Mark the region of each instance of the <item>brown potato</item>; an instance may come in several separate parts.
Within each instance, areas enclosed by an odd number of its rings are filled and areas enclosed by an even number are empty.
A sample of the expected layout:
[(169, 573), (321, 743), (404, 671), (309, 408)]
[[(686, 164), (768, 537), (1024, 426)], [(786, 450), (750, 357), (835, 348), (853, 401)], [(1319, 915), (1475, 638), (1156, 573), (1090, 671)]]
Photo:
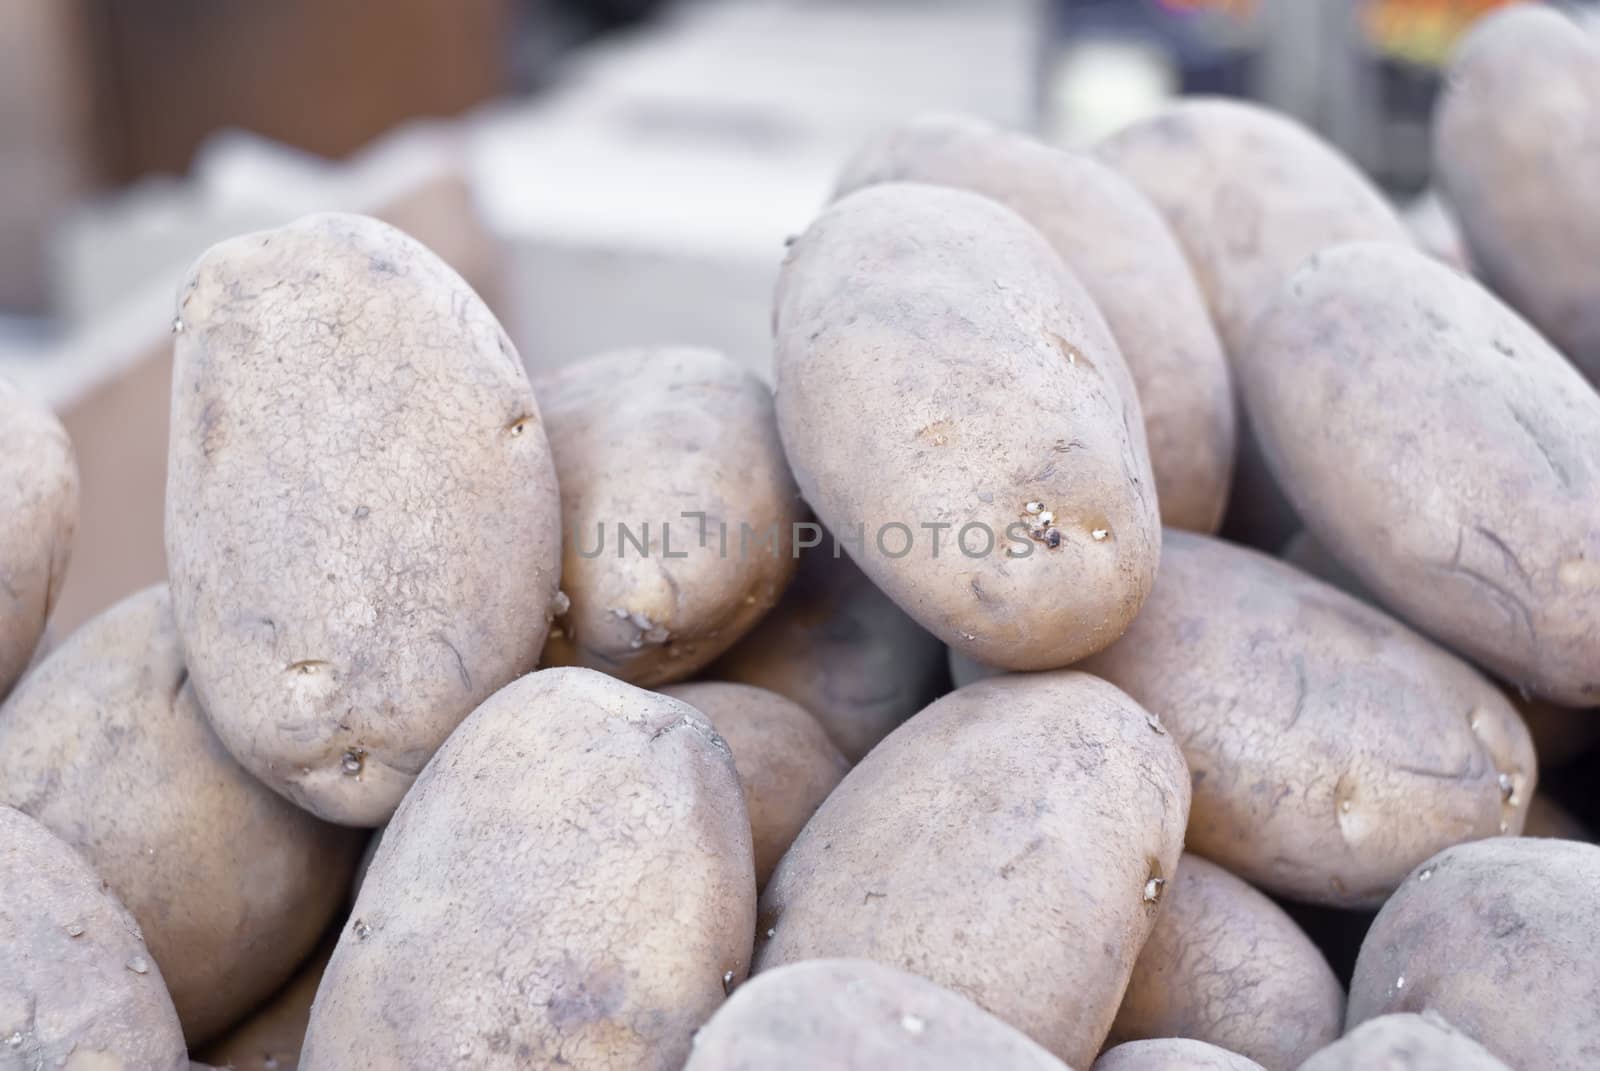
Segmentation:
[(1071, 670), (994, 678), (954, 692), (915, 716), (871, 752), (825, 801), (780, 863), (762, 897), (755, 967), (764, 971), (801, 960), (842, 956), (868, 958), (916, 973), (961, 994), (1031, 1037), (1071, 1066), (1087, 1067), (1107, 1034), (1139, 950), (1153, 928), (1166, 879), (1176, 867), (1188, 805), (1188, 780), (1178, 748), (1153, 717), (1107, 683)]
[(1358, 1026), (1343, 1038), (1315, 1054), (1300, 1067), (1299, 1071), (1374, 1071), (1381, 1068), (1402, 1068), (1406, 1071), (1511, 1071), (1508, 1067), (1477, 1043), (1455, 1029), (1442, 1017), (1430, 1011), (1419, 1014), (1400, 1013), (1382, 1016)]
[(0, 695), (2, 699), (30, 663), (64, 579), (78, 516), (78, 473), (71, 443), (55, 415), (22, 397), (8, 381), (0, 378)]
[(1348, 1023), (1352, 1026), (1391, 1012), (1433, 1010), (1509, 1065), (1521, 1069), (1589, 1068), (1600, 1049), (1600, 963), (1595, 956), (1595, 934), (1600, 931), (1600, 847), (1568, 841), (1506, 836), (1452, 847), (1425, 862), (1383, 906), (1364, 941), (1351, 984)]
[(396, 1070), (464, 1066), (486, 1069), (538, 1067), (680, 1069), (694, 1034), (746, 972), (755, 917), (755, 882), (749, 823), (729, 749), (692, 707), (585, 669), (559, 668), (532, 673), (496, 693), (448, 738), (393, 816), (319, 990), (301, 1057), (302, 1071), (370, 1066)]
[(947, 690), (943, 662), (944, 647), (883, 594), (833, 541), (825, 535), (819, 544), (801, 553), (795, 578), (775, 608), (743, 639), (705, 671), (708, 677), (758, 686), (788, 697), (812, 714), (849, 761), (856, 762), (892, 730)]
[(1593, 381), (1600, 381), (1600, 190), (1600, 137), (1600, 41), (1549, 6), (1523, 3), (1481, 19), (1458, 46), (1450, 62), (1435, 116), (1433, 143), (1437, 179), (1460, 220), (1475, 263), (1491, 286), (1532, 321)]
[(1569, 840), (1590, 843), (1594, 843), (1594, 837), (1590, 830), (1567, 810), (1543, 794), (1537, 794), (1530, 803), (1528, 817), (1523, 830), (1523, 836)]
[(271, 1000), (205, 1050), (204, 1057), (210, 1063), (237, 1071), (296, 1071), (314, 999), (335, 943), (330, 940), (324, 942), (317, 952)]
[(844, 776), (850, 766), (814, 718), (799, 705), (773, 692), (751, 686), (724, 682), (698, 682), (665, 687), (661, 693), (689, 704), (704, 715), (732, 752), (751, 822), (757, 886), (763, 886), (779, 860), (812, 814)]
[(188, 1068), (182, 1032), (159, 968), (148, 954), (133, 918), (78, 853), (38, 823), (10, 807), (0, 806), (0, 943), (4, 963), (0, 983), (0, 1065), (22, 1071), (43, 1068), (180, 1070)]
[(1300, 928), (1270, 899), (1223, 869), (1195, 855), (1185, 853), (1165, 893), (1156, 926), (1140, 954), (1108, 1040), (1110, 1044), (1147, 1039), (1192, 1038), (1245, 1056), (1271, 1071), (1292, 1071), (1311, 1053), (1335, 1040), (1342, 1030), (1345, 993), (1321, 953)]
[(287, 979), (313, 948), (344, 900), (362, 840), (357, 832), (325, 824), (278, 797), (237, 764), (213, 733), (190, 686), (165, 584), (130, 597), (85, 625), (24, 681), (0, 710), (0, 801), (22, 810), (80, 850), (139, 921), (191, 1044), (204, 1044), (257, 1005)]
[(564, 367), (537, 382), (560, 487), (564, 525), (562, 589), (569, 602), (546, 643), (542, 665), (585, 665), (642, 686), (653, 687), (690, 677), (743, 636), (776, 602), (794, 573), (793, 532), (802, 512), (777, 433), (771, 391), (764, 383), (718, 352), (702, 349), (666, 347), (617, 351)]
[(1160, 577), (1145, 608), (1121, 641), (1078, 667), (1113, 682), (1160, 718), (1183, 748), (1195, 789), (1186, 846), (1262, 888), (1290, 898), (1335, 906), (1377, 906), (1420, 860), (1457, 841), (1520, 831), (1538, 773), (1526, 730), (1503, 695), (1470, 667), (1378, 611), (1265, 555), (1191, 533), (1167, 532)]
[(1172, 1038), (1128, 1042), (1108, 1050), (1094, 1062), (1090, 1071), (1265, 1071), (1261, 1066), (1245, 1057), (1203, 1042), (1191, 1039)]
[(818, 1071), (822, 1069), (873, 1071), (971, 1071), (985, 1067), (1013, 1071), (1071, 1071), (1040, 1046), (966, 999), (923, 978), (878, 963), (857, 959), (808, 960), (764, 972), (741, 987), (698, 1033), (685, 1071)]
[(1365, 242), (1333, 248), (1310, 258), (1259, 321), (1250, 345), (1233, 356), (1259, 442), (1309, 531), (1389, 609), (1514, 684), (1567, 706), (1588, 706), (1600, 698), (1600, 395), (1528, 325), (1477, 284), (1414, 250)]
[(1113, 641), (1137, 611), (1155, 574), (1161, 532), (1138, 400), (1115, 342), (1089, 296), (1038, 232), (1000, 204), (966, 191), (888, 182), (836, 201), (792, 246), (781, 273), (775, 315), (777, 402), (780, 431), (800, 489), (823, 523), (843, 542), (869, 578), (938, 638), (982, 660), (1013, 670), (1062, 666)]
[(173, 601), (197, 694), (224, 743), (246, 768), (289, 799), (333, 822), (380, 825), (449, 732), (490, 693), (536, 665), (560, 575), (559, 501), (549, 448), (522, 364), (498, 323), (462, 280), (421, 244), (365, 216), (320, 215), (212, 247), (191, 270), (179, 299), (165, 531)]
[(967, 189), (1001, 202), (1038, 229), (1078, 278), (1104, 316), (1134, 379), (1144, 418), (1161, 517), (1165, 526), (1212, 532), (1221, 522), (1233, 466), (1236, 419), (1227, 363), (1201, 293), (1177, 241), (1156, 209), (1126, 180), (1091, 156), (1057, 150), (972, 117), (931, 114), (918, 117), (869, 141), (847, 165), (837, 187), (841, 195), (871, 184), (895, 181), (921, 182)]

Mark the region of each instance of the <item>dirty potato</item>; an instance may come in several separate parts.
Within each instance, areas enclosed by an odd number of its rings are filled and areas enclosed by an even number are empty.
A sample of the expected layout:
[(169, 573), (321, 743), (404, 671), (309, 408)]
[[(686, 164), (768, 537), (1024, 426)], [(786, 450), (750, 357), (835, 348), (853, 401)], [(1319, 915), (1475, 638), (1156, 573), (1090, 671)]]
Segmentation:
[(165, 584), (132, 596), (82, 627), (24, 681), (0, 710), (0, 802), (21, 809), (78, 849), (139, 921), (191, 1044), (203, 1044), (266, 998), (303, 960), (343, 903), (361, 843), (359, 832), (325, 824), (278, 797), (235, 762), (210, 728), (188, 678)]
[(1197, 534), (1168, 531), (1159, 579), (1144, 609), (1121, 641), (1078, 667), (1111, 681), (1160, 718), (1181, 744), (1194, 782), (1187, 847), (1256, 885), (1292, 899), (1343, 907), (1377, 906), (1419, 861), (1456, 841), (1520, 832), (1537, 776), (1526, 728), (1502, 694), (1473, 669), (1370, 606), (1264, 555)]
[(1342, 1038), (1315, 1054), (1300, 1067), (1298, 1071), (1372, 1071), (1383, 1068), (1401, 1068), (1405, 1071), (1511, 1071), (1508, 1067), (1480, 1045), (1454, 1028), (1441, 1016), (1431, 1011), (1420, 1014), (1400, 1013), (1383, 1016), (1367, 1021)]
[(559, 668), (532, 673), (497, 692), (449, 737), (408, 794), (388, 826), (318, 993), (301, 1058), (302, 1071), (370, 1066), (394, 1069), (566, 1067), (679, 1069), (689, 1054), (692, 1035), (746, 973), (755, 918), (755, 888), (750, 826), (728, 747), (693, 708), (583, 668)]
[(1492, 287), (1537, 326), (1595, 383), (1600, 378), (1600, 174), (1600, 41), (1549, 6), (1523, 3), (1482, 19), (1459, 45), (1450, 62), (1435, 116), (1433, 139), (1436, 178), (1458, 216), (1476, 266)]
[(849, 765), (814, 718), (797, 704), (773, 692), (751, 686), (727, 682), (707, 681), (662, 688), (662, 693), (688, 704), (700, 712), (729, 746), (738, 772), (750, 820), (758, 888), (764, 885), (779, 860), (812, 814), (848, 771)]
[(226, 746), (247, 769), (285, 796), (332, 822), (381, 825), (439, 743), (489, 693), (534, 666), (545, 637), (559, 574), (559, 502), (548, 444), (522, 365), (498, 323), (464, 282), (423, 246), (386, 225), (363, 216), (322, 215), (213, 246), (191, 270), (178, 301), (165, 537), (173, 601), (197, 695)]
[(872, 580), (941, 641), (1008, 670), (1063, 666), (1115, 640), (1136, 613), (1153, 579), (1160, 548), (1159, 522), (1138, 399), (1116, 343), (1086, 292), (1039, 233), (998, 203), (963, 190), (887, 182), (837, 200), (791, 247), (781, 272), (775, 314), (777, 405), (782, 438), (804, 498)]
[(281, 990), (265, 1004), (203, 1052), (205, 1059), (216, 1066), (230, 1068), (234, 1071), (296, 1071), (314, 998), (334, 946), (329, 939)]
[(0, 804), (0, 949), (4, 949), (0, 990), (0, 1066), (30, 1071), (35, 1068), (187, 1070), (184, 1038), (160, 970), (148, 952), (133, 918), (76, 851), (23, 813)]
[(78, 515), (78, 474), (72, 446), (59, 421), (49, 411), (24, 398), (8, 381), (0, 378), (0, 700), (4, 697), (31, 661), (63, 583)]
[(1178, 861), (1190, 793), (1182, 756), (1156, 719), (1115, 688), (1083, 673), (1060, 671), (993, 678), (941, 698), (891, 734), (847, 775), (802, 831), (763, 892), (757, 932), (757, 970), (768, 970), (801, 960), (842, 956), (871, 959), (919, 974), (960, 994), (1022, 1031), (1073, 1067), (1087, 1067), (1107, 1034), (1138, 954), (1155, 923), (1164, 888)]
[(1600, 1051), (1600, 963), (1595, 956), (1595, 936), (1600, 929), (1600, 847), (1561, 840), (1513, 837), (1457, 845), (1423, 863), (1383, 907), (1363, 943), (1350, 988), (1348, 1023), (1352, 1026), (1395, 1012), (1433, 1010), (1512, 1068), (1526, 1069), (1589, 1068)]
[(540, 379), (537, 386), (560, 486), (565, 536), (561, 588), (566, 600), (544, 650), (543, 665), (584, 665), (646, 688), (686, 679), (730, 647), (776, 603), (795, 570), (792, 535), (802, 509), (778, 437), (770, 388), (722, 354), (706, 349), (664, 347), (616, 351), (570, 365)]
[(1243, 1056), (1198, 1040), (1183, 1038), (1165, 1038), (1124, 1043), (1108, 1050), (1095, 1061), (1089, 1071), (1267, 1071), (1257, 1063)]
[(1201, 294), (1179, 244), (1158, 212), (1126, 179), (1090, 156), (1058, 150), (970, 117), (932, 114), (916, 118), (869, 141), (846, 166), (837, 186), (841, 194), (876, 183), (900, 180), (969, 189), (1006, 205), (1041, 232), (1081, 282), (1105, 318), (1134, 379), (1142, 409), (1162, 521), (1166, 526), (1211, 532), (1219, 526), (1227, 499), (1235, 446), (1234, 400), (1226, 360)]
[(1262, 316), (1249, 346), (1234, 355), (1257, 437), (1306, 526), (1327, 549), (1397, 615), (1510, 682), (1566, 706), (1590, 706), (1600, 699), (1600, 395), (1525, 322), (1476, 283), (1415, 251), (1374, 242), (1327, 249), (1305, 263)]
[(1280, 907), (1239, 878), (1193, 854), (1185, 854), (1167, 887), (1156, 926), (1140, 954), (1109, 1038), (1110, 1042), (1167, 1038), (1194, 1038), (1250, 1058), (1271, 1071), (1290, 1071), (1312, 1052), (1332, 1042), (1342, 1032), (1344, 992), (1320, 951)]
[(693, 1052), (684, 1071), (817, 1071), (824, 1068), (869, 1071), (970, 1071), (984, 1067), (1012, 1071), (1071, 1071), (1029, 1038), (964, 998), (921, 977), (874, 962), (860, 959), (822, 959), (796, 963), (765, 972), (740, 987), (696, 1036)]

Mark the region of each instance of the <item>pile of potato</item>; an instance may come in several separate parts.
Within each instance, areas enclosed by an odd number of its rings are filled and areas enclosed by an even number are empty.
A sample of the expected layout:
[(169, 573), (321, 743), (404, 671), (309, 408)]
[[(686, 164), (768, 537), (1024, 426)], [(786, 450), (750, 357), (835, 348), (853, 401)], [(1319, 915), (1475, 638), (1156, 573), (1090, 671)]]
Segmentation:
[(1437, 117), (1438, 177), (1483, 283), (1431, 259), (1360, 171), (1301, 126), (1246, 103), (1190, 99), (1074, 155), (956, 116), (921, 116), (871, 142), (845, 167), (836, 199), (787, 250), (773, 311), (775, 391), (723, 354), (679, 346), (607, 354), (534, 380), (481, 299), (431, 251), (376, 220), (329, 214), (217, 245), (197, 262), (178, 296), (166, 533), (169, 579), (94, 618), (28, 670), (68, 561), (79, 488), (61, 426), (8, 389), (0, 394), (0, 744), (0, 1069), (356, 1068), (803, 1069), (1581, 1069), (1600, 1068), (1600, 853), (1579, 819), (1538, 792), (1541, 772), (1586, 808), (1600, 701), (1600, 397), (1585, 376), (1600, 377), (1600, 47), (1548, 9), (1490, 16), (1460, 47)]

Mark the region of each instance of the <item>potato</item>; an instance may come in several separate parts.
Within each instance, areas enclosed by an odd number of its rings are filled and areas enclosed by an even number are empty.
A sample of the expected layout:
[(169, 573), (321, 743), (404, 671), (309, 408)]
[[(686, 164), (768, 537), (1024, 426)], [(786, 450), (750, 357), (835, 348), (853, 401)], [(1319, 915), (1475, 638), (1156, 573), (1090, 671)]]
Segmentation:
[(758, 686), (788, 697), (812, 714), (850, 763), (858, 761), (889, 732), (948, 689), (943, 666), (943, 646), (910, 618), (871, 582), (829, 536), (801, 554), (793, 582), (773, 610), (731, 650), (705, 670), (708, 677)]
[(1264, 1071), (1261, 1066), (1245, 1057), (1203, 1042), (1191, 1039), (1172, 1038), (1128, 1042), (1108, 1050), (1094, 1062), (1090, 1071)]
[(1543, 794), (1538, 794), (1531, 800), (1523, 835), (1530, 837), (1552, 838), (1592, 843), (1594, 838), (1591, 832), (1566, 809)]
[(687, 678), (731, 646), (774, 605), (794, 573), (793, 533), (802, 513), (777, 434), (771, 392), (764, 383), (716, 351), (679, 347), (610, 352), (560, 369), (537, 383), (560, 487), (566, 536), (561, 587), (571, 604), (552, 630), (541, 662), (546, 665), (584, 665), (650, 688)]
[(1351, 1027), (1396, 1011), (1435, 1011), (1508, 1065), (1525, 1070), (1592, 1067), (1600, 1046), (1600, 964), (1595, 957), (1595, 933), (1600, 930), (1600, 847), (1560, 840), (1514, 837), (1457, 845), (1431, 858), (1385, 904), (1364, 941), (1351, 984), (1348, 1023)]
[(0, 972), (0, 1064), (9, 1069), (67, 1068), (73, 1071), (119, 1068), (179, 1071), (188, 1067), (182, 1031), (158, 967), (148, 953), (133, 918), (78, 853), (38, 823), (10, 807), (0, 806), (0, 943), (5, 967)]
[(9, 382), (0, 378), (0, 698), (4, 697), (30, 663), (63, 582), (78, 516), (78, 475), (72, 445), (55, 415), (23, 398)]
[(1516, 685), (1570, 707), (1600, 701), (1600, 396), (1534, 330), (1477, 284), (1415, 251), (1372, 242), (1329, 249), (1308, 261), (1263, 315), (1249, 347), (1234, 356), (1257, 436), (1276, 474), (1316, 539), (1397, 615)]
[(334, 946), (332, 941), (325, 941), (319, 950), (271, 1000), (205, 1050), (204, 1056), (210, 1063), (238, 1071), (296, 1071), (313, 1001)]
[(302, 963), (343, 903), (361, 843), (360, 834), (320, 822), (270, 791), (236, 763), (211, 730), (189, 681), (165, 584), (133, 595), (85, 625), (24, 681), (0, 710), (0, 801), (25, 812), (78, 849), (139, 921), (191, 1044), (203, 1044), (260, 1003)]
[(896, 730), (850, 772), (807, 824), (765, 888), (757, 930), (756, 968), (764, 971), (801, 960), (842, 956), (867, 958), (919, 974), (966, 997), (1031, 1037), (1072, 1067), (1087, 1067), (1106, 1036), (1139, 951), (1153, 928), (1165, 883), (1177, 864), (1188, 806), (1188, 780), (1178, 748), (1153, 717), (1107, 683), (1072, 670), (988, 679), (945, 696)]
[(1195, 789), (1186, 846), (1263, 889), (1291, 898), (1341, 907), (1377, 906), (1419, 861), (1455, 842), (1520, 830), (1537, 777), (1527, 731), (1501, 693), (1469, 667), (1375, 609), (1264, 555), (1196, 534), (1168, 531), (1159, 580), (1143, 611), (1121, 641), (1078, 667), (1111, 681), (1163, 720), (1183, 748)]
[(665, 687), (661, 693), (689, 704), (701, 713), (731, 749), (751, 823), (757, 887), (763, 886), (781, 857), (815, 810), (845, 775), (850, 765), (833, 745), (819, 724), (801, 707), (778, 694), (747, 685), (723, 682), (699, 682)]
[(1186, 853), (1166, 891), (1156, 926), (1139, 956), (1109, 1038), (1110, 1043), (1163, 1038), (1193, 1038), (1245, 1056), (1266, 1068), (1292, 1071), (1311, 1053), (1333, 1041), (1341, 1034), (1345, 993), (1319, 950), (1281, 908), (1239, 878), (1197, 856)]
[(447, 734), (491, 692), (534, 666), (544, 641), (559, 574), (559, 502), (549, 448), (523, 367), (498, 323), (459, 277), (421, 245), (388, 226), (362, 216), (322, 215), (213, 246), (192, 269), (179, 297), (165, 540), (174, 604), (197, 694), (225, 745), (248, 770), (296, 803), (333, 822), (380, 825)]
[(585, 669), (559, 668), (531, 674), (502, 689), (469, 717), (433, 758), (390, 822), (319, 990), (301, 1058), (301, 1069), (477, 1067), (681, 1068), (693, 1035), (747, 970), (755, 918), (755, 885), (749, 823), (729, 749), (693, 708)]
[(1003, 205), (964, 191), (893, 182), (861, 190), (834, 203), (792, 246), (781, 273), (775, 314), (777, 409), (784, 445), (804, 497), (874, 583), (938, 638), (985, 662), (1011, 669), (1043, 669), (1068, 664), (1116, 639), (1143, 602), (1160, 554), (1160, 532), (1139, 404), (1117, 346), (1089, 297), (1041, 236)]
[(1400, 1013), (1382, 1016), (1368, 1021), (1305, 1062), (1298, 1071), (1373, 1071), (1380, 1068), (1402, 1068), (1406, 1071), (1511, 1071), (1504, 1064), (1476, 1042), (1457, 1031), (1442, 1017), (1430, 1011), (1420, 1014)]
[(740, 987), (696, 1036), (694, 1049), (684, 1071), (815, 1071), (822, 1068), (868, 1071), (970, 1071), (981, 1067), (1019, 1071), (1071, 1071), (1037, 1044), (967, 1000), (920, 977), (860, 958), (803, 961), (766, 972)]
[[(1295, 120), (1252, 103), (1204, 97), (1187, 99), (1111, 135), (1095, 147), (1096, 155), (1140, 189), (1162, 213), (1185, 250), (1231, 360), (1245, 347), (1253, 322), (1276, 291), (1306, 257), (1331, 244), (1357, 239), (1410, 244), (1409, 232), (1382, 194), (1337, 150)], [(1241, 433), (1228, 529), (1258, 546), (1275, 548), (1298, 527), (1282, 491), (1277, 488), (1247, 427)], [(1286, 368), (1297, 365), (1290, 354), (1282, 362)]]
[(1593, 381), (1600, 381), (1600, 182), (1600, 138), (1600, 42), (1551, 8), (1529, 3), (1483, 18), (1459, 44), (1449, 64), (1435, 116), (1433, 143), (1437, 180), (1458, 215), (1475, 263), (1491, 286), (1545, 333)]
[(929, 114), (914, 119), (866, 143), (846, 167), (838, 185), (841, 193), (888, 181), (923, 182), (972, 190), (1006, 205), (1038, 229), (1077, 276), (1105, 318), (1134, 379), (1143, 414), (1162, 521), (1167, 526), (1211, 532), (1218, 528), (1227, 499), (1235, 448), (1234, 400), (1226, 360), (1201, 294), (1178, 242), (1154, 207), (1120, 175), (1088, 155), (1060, 151), (969, 117)]

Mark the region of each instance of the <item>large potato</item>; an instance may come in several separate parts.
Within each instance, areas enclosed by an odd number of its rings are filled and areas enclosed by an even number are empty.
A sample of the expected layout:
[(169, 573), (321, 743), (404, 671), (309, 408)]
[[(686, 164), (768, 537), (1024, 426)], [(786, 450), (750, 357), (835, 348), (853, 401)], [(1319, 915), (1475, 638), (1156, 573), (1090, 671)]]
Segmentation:
[(82, 627), (22, 683), (0, 710), (0, 801), (24, 811), (80, 850), (138, 920), (192, 1045), (202, 1044), (257, 1005), (290, 976), (342, 905), (361, 844), (359, 832), (325, 824), (271, 792), (234, 761), (208, 725), (188, 678), (165, 584), (130, 597)]
[(733, 683), (709, 681), (670, 686), (661, 692), (690, 705), (703, 714), (730, 749), (739, 775), (750, 820), (758, 888), (765, 884), (774, 867), (812, 814), (848, 771), (849, 765), (810, 713), (784, 697), (757, 687)]
[(526, 676), (492, 696), (447, 740), (390, 821), (319, 991), (301, 1058), (302, 1071), (372, 1067), (395, 1069), (567, 1067), (679, 1069), (690, 1052), (691, 1036), (746, 973), (755, 918), (755, 882), (749, 823), (729, 749), (692, 707), (584, 669), (558, 668)]
[(548, 444), (521, 362), (498, 324), (465, 283), (424, 247), (389, 226), (365, 217), (322, 215), (213, 246), (191, 270), (178, 303), (166, 532), (173, 601), (196, 691), (224, 743), (246, 768), (287, 797), (331, 821), (380, 825), (444, 737), (485, 697), (535, 664), (546, 634), (559, 574), (559, 502)]
[(1344, 992), (1320, 951), (1279, 906), (1237, 877), (1197, 856), (1186, 853), (1166, 890), (1157, 924), (1139, 956), (1109, 1038), (1110, 1042), (1167, 1038), (1193, 1038), (1242, 1055), (1272, 1071), (1293, 1071), (1309, 1054), (1338, 1038), (1343, 1024)]
[(1432, 1012), (1420, 1014), (1396, 1013), (1367, 1021), (1342, 1038), (1315, 1054), (1300, 1067), (1299, 1071), (1374, 1071), (1386, 1068), (1398, 1068), (1404, 1071), (1511, 1071), (1508, 1067), (1477, 1043), (1459, 1032), (1442, 1017)]
[(895, 731), (850, 772), (805, 827), (765, 888), (758, 925), (756, 966), (763, 970), (814, 957), (863, 957), (909, 970), (961, 994), (1025, 1033), (1073, 1067), (1087, 1067), (1107, 1034), (1140, 949), (1155, 925), (1165, 883), (1177, 866), (1190, 792), (1181, 754), (1157, 720), (1116, 689), (1083, 673), (1060, 671), (985, 680), (942, 698)]
[(932, 633), (978, 659), (1009, 669), (1044, 669), (1068, 664), (1116, 639), (1137, 611), (1155, 574), (1161, 534), (1139, 405), (1127, 368), (1093, 302), (1038, 232), (998, 203), (965, 191), (891, 182), (859, 191), (834, 203), (791, 247), (780, 277), (775, 316), (777, 403), (780, 431), (800, 488), (822, 522), (841, 540), (869, 578)]
[(296, 1071), (314, 999), (334, 946), (332, 940), (324, 942), (317, 952), (272, 999), (202, 1053), (210, 1063), (237, 1071)]
[(1276, 474), (1316, 539), (1398, 615), (1511, 682), (1567, 706), (1593, 705), (1600, 696), (1600, 395), (1529, 326), (1477, 284), (1416, 251), (1361, 242), (1325, 251), (1305, 263), (1262, 316), (1250, 345), (1234, 356), (1257, 436)]
[(1070, 1071), (1066, 1066), (1024, 1035), (962, 997), (923, 978), (864, 959), (826, 959), (801, 962), (765, 972), (740, 987), (695, 1037), (694, 1049), (684, 1071), (969, 1071), (983, 1067), (1013, 1071)]
[(563, 552), (562, 590), (571, 603), (552, 630), (541, 661), (546, 665), (584, 665), (645, 687), (682, 680), (709, 663), (747, 632), (777, 601), (795, 570), (792, 536), (802, 511), (776, 430), (771, 391), (764, 383), (716, 351), (680, 347), (616, 351), (571, 365), (539, 380), (537, 387), (560, 487), (566, 542)]
[(64, 578), (78, 515), (78, 474), (71, 442), (54, 414), (25, 400), (8, 381), (0, 378), (0, 698), (4, 697), (29, 663), (40, 640)]
[(944, 648), (872, 583), (830, 537), (823, 536), (821, 544), (802, 552), (793, 582), (778, 603), (749, 634), (705, 671), (712, 678), (754, 685), (784, 695), (811, 713), (850, 762), (858, 761), (889, 732), (945, 691)]
[(0, 1066), (18, 1071), (39, 1069), (185, 1071), (188, 1065), (181, 1028), (158, 967), (150, 957), (133, 918), (78, 853), (38, 823), (10, 807), (0, 806), (0, 1021)]
[(1385, 904), (1364, 941), (1351, 984), (1348, 1021), (1351, 1026), (1393, 1012), (1434, 1010), (1509, 1066), (1524, 1071), (1593, 1068), (1600, 1056), (1600, 963), (1594, 954), (1600, 923), (1600, 847), (1560, 840), (1517, 837), (1494, 839), (1453, 847), (1426, 861)]
[(1169, 1038), (1128, 1042), (1107, 1050), (1092, 1064), (1091, 1071), (1265, 1071), (1260, 1065), (1243, 1056), (1201, 1041), (1183, 1038)]
[(1482, 19), (1459, 45), (1449, 65), (1435, 117), (1433, 141), (1436, 178), (1458, 216), (1476, 267), (1492, 287), (1543, 331), (1594, 382), (1600, 378), (1600, 170), (1600, 42), (1550, 7), (1525, 3)]
[(1116, 684), (1161, 719), (1181, 745), (1194, 781), (1187, 847), (1259, 886), (1287, 897), (1337, 906), (1376, 906), (1420, 860), (1457, 841), (1520, 831), (1536, 779), (1535, 759), (1526, 730), (1503, 695), (1471, 668), (1370, 606), (1264, 555), (1192, 533), (1168, 531), (1159, 582), (1123, 640), (1079, 666)]
[(1226, 360), (1201, 294), (1180, 246), (1158, 212), (1126, 179), (1090, 156), (1060, 151), (969, 117), (925, 114), (873, 139), (848, 163), (839, 181), (840, 193), (888, 181), (922, 182), (968, 189), (1005, 204), (1041, 232), (1081, 282), (1105, 318), (1134, 379), (1144, 418), (1162, 522), (1168, 526), (1212, 532), (1220, 524), (1227, 499), (1235, 446), (1234, 400)]

